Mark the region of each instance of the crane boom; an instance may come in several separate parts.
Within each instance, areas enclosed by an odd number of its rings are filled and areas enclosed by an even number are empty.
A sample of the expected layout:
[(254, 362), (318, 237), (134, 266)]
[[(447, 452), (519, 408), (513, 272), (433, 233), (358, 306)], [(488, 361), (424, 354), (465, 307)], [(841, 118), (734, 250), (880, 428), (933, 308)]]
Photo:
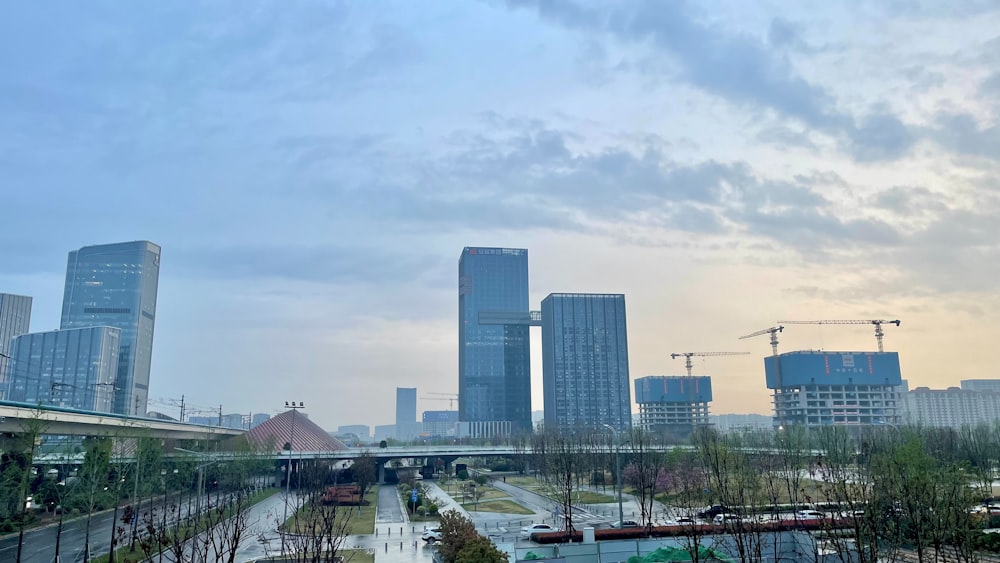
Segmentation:
[(773, 353), (776, 357), (777, 353), (777, 348), (778, 342), (777, 333), (782, 332), (784, 327), (779, 324), (779, 326), (772, 327), (754, 332), (743, 336), (739, 338), (740, 340), (754, 337), (766, 334), (770, 334), (770, 343), (772, 347)]
[(702, 357), (727, 356), (742, 355), (749, 355), (749, 352), (687, 352), (683, 353), (670, 353), (671, 360), (680, 357), (686, 357), (685, 365), (688, 377), (692, 376), (693, 365), (691, 358), (695, 356)]
[(827, 324), (850, 325), (863, 324), (870, 324), (875, 326), (875, 335), (877, 342), (879, 352), (883, 352), (883, 342), (884, 332), (882, 328), (882, 324), (894, 324), (898, 327), (901, 323), (899, 319), (893, 320), (884, 320), (880, 319), (872, 320), (822, 320), (800, 321), (779, 321), (779, 323), (790, 324), (816, 324), (820, 325)]

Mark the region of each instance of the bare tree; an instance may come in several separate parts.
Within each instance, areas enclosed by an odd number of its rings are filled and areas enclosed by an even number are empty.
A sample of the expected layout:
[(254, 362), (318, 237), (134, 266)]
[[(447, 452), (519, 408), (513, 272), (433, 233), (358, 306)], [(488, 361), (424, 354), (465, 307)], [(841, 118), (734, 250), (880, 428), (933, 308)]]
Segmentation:
[(658, 481), (662, 479), (664, 457), (662, 453), (652, 447), (651, 436), (646, 432), (640, 429), (636, 429), (631, 432), (630, 446), (628, 453), (630, 462), (623, 470), (623, 481), (632, 487), (640, 508), (641, 518), (641, 524), (648, 529), (653, 526), (655, 499)]
[(343, 548), (343, 543), (350, 531), (350, 522), (358, 510), (358, 506), (345, 506), (336, 501), (324, 503), (324, 494), (327, 484), (334, 479), (331, 468), (321, 465), (311, 465), (301, 467), (299, 485), (296, 491), (297, 501), (300, 507), (286, 525), (286, 560), (301, 563), (331, 563), (339, 560), (339, 555)]
[(539, 466), (539, 475), (548, 495), (556, 501), (565, 523), (564, 528), (568, 535), (574, 532), (573, 518), (573, 502), (577, 488), (577, 473), (582, 450), (579, 437), (572, 434), (555, 431), (547, 431), (533, 437), (532, 447), (536, 462)]

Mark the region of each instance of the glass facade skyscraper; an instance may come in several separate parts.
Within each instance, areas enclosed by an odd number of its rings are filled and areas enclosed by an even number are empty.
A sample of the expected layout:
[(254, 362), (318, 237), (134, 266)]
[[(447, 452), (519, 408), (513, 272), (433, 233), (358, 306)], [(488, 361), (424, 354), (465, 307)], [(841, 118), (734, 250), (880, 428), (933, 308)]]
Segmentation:
[(542, 321), (544, 420), (546, 429), (581, 429), (598, 428), (607, 423), (621, 432), (631, 428), (631, 401), (626, 330), (625, 297), (620, 294), (551, 294), (542, 301), (541, 311)]
[(399, 425), (417, 422), (417, 388), (404, 388), (396, 387), (396, 424)]
[(32, 297), (0, 293), (0, 399), (6, 398), (6, 380), (7, 368), (11, 351), (10, 347), (12, 339), (29, 332)]
[(113, 412), (134, 415), (145, 415), (147, 406), (160, 258), (160, 246), (147, 241), (129, 242), (85, 247), (69, 253), (61, 323), (61, 329), (67, 329), (100, 326), (111, 326), (121, 330), (117, 376)]
[(526, 249), (465, 247), (459, 260), (459, 419), (468, 422), (493, 421), (509, 421), (514, 432), (527, 432), (531, 430), (530, 407), (530, 350), (529, 325), (480, 325), (479, 312), (512, 312), (529, 314), (528, 269), (528, 253)]
[(17, 337), (12, 341), (8, 377), (9, 400), (37, 404), (62, 406), (101, 412), (112, 412), (116, 374), (119, 367), (118, 360), (121, 330), (111, 327), (90, 327), (28, 334)]

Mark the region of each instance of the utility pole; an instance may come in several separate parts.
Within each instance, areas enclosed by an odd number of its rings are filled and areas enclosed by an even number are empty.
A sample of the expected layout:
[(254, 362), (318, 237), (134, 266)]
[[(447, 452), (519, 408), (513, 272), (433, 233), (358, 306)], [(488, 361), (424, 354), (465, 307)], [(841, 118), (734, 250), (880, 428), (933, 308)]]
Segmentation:
[(185, 414), (185, 397), (182, 393), (182, 395), (180, 403), (180, 417), (179, 419), (182, 424), (184, 422)]
[[(296, 412), (299, 409), (304, 408), (304, 403), (292, 401), (291, 402), (285, 401), (285, 407), (291, 409), (292, 415), (290, 434), (288, 445), (288, 455), (286, 469), (286, 487), (284, 505), (284, 515), (281, 525), (284, 525), (288, 519), (288, 504), (290, 493), (290, 485), (292, 457)], [(279, 531), (281, 539), (281, 555), (285, 556), (285, 535)]]

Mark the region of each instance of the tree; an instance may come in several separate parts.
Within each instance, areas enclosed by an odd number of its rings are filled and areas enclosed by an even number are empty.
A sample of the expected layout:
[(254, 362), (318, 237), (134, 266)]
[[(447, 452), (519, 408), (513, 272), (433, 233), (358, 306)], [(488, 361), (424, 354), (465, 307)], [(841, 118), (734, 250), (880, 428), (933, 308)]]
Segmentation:
[(501, 551), (487, 538), (477, 535), (476, 537), (467, 542), (457, 555), (455, 563), (508, 563), (508, 557), (505, 553)]
[(281, 524), (290, 532), (285, 541), (288, 551), (285, 555), (288, 560), (303, 563), (332, 563), (338, 560), (338, 554), (343, 548), (343, 543), (350, 531), (350, 523), (358, 507), (342, 505), (336, 502), (328, 503), (323, 502), (323, 494), (327, 485), (336, 480), (333, 470), (325, 465), (315, 464), (303, 464), (299, 470), (299, 481), (296, 491), (297, 503), (300, 507), (293, 515), (289, 522)]
[(539, 466), (539, 475), (548, 495), (555, 500), (565, 523), (564, 529), (570, 536), (574, 530), (572, 505), (578, 485), (577, 479), (580, 473), (586, 473), (586, 469), (581, 462), (582, 453), (586, 450), (580, 444), (578, 436), (557, 431), (548, 431), (533, 436), (532, 449)]
[[(653, 524), (655, 496), (657, 492), (657, 481), (669, 479), (663, 470), (663, 455), (651, 447), (651, 438), (649, 434), (639, 429), (634, 429), (631, 434), (629, 456), (632, 461), (624, 468), (622, 473), (623, 483), (632, 486), (640, 507), (641, 523), (648, 528)], [(668, 483), (661, 482), (664, 487)]]
[(442, 563), (458, 563), (460, 554), (465, 547), (480, 537), (475, 528), (473, 522), (456, 511), (447, 511), (441, 515), (439, 526), (441, 533), (441, 539), (439, 543), (438, 552), (441, 557)]
[(698, 508), (708, 504), (707, 493), (708, 479), (700, 460), (696, 454), (676, 449), (667, 456), (664, 472), (670, 477), (663, 485), (663, 492), (667, 494), (670, 504), (683, 510), (688, 521), (682, 525), (685, 541), (685, 548), (693, 563), (700, 563), (702, 552), (701, 539), (707, 532), (705, 526), (695, 520), (695, 513)]
[[(368, 451), (364, 451), (361, 456), (355, 459), (350, 468), (354, 478), (355, 482), (361, 489), (361, 503), (363, 504), (366, 491), (377, 480), (377, 459)], [(361, 504), (359, 504), (359, 512), (361, 508)]]

